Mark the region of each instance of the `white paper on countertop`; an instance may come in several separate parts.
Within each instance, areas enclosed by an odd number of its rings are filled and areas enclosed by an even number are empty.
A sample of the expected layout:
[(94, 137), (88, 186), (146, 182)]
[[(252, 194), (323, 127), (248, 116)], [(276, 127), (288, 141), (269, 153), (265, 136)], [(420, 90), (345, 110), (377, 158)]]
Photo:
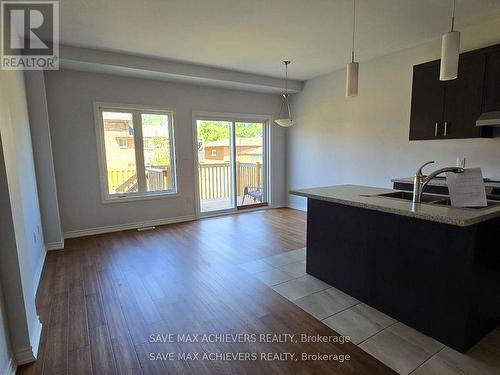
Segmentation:
[(449, 192), (452, 206), (459, 207), (487, 207), (487, 200), (485, 187), (483, 178), (481, 168), (470, 168), (461, 173), (446, 172), (446, 179)]

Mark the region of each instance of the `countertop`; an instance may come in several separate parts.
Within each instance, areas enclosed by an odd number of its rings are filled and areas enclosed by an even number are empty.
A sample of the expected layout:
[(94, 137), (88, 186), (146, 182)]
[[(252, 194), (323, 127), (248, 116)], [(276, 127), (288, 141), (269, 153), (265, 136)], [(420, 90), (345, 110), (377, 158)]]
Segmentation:
[(289, 194), (341, 204), (405, 216), (452, 225), (464, 227), (479, 223), (493, 218), (500, 217), (500, 205), (484, 208), (477, 209), (471, 208), (460, 208), (421, 203), (416, 210), (412, 210), (412, 202), (398, 199), (393, 199), (385, 197), (378, 197), (373, 195), (398, 191), (398, 190), (378, 188), (358, 185), (336, 185), (338, 186), (321, 187), (295, 190), (291, 190)]

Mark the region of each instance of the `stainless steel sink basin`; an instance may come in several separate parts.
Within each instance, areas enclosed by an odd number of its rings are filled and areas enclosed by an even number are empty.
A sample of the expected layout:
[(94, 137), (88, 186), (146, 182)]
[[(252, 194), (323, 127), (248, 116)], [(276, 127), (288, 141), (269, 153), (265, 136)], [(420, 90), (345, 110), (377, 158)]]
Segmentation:
[[(374, 195), (374, 196), (398, 199), (412, 201), (413, 197), (413, 193), (411, 192), (401, 191), (397, 191), (395, 192), (387, 193)], [(422, 194), (421, 202), (426, 203), (433, 203), (447, 199), (447, 197), (445, 196), (436, 195), (432, 194)]]
[[(487, 206), (485, 207), (465, 207), (468, 209), (484, 209), (489, 208), (500, 205), (500, 201), (488, 200), (487, 201)], [(447, 199), (441, 201), (435, 202), (432, 203), (445, 206), (453, 206), (451, 205), (451, 201), (448, 197)]]
[[(428, 204), (438, 205), (451, 207), (451, 201), (449, 197), (443, 195), (429, 194), (422, 194), (421, 202)], [(413, 201), (413, 193), (404, 191), (398, 191), (394, 192), (380, 194), (370, 195), (376, 197), (394, 199), (409, 201)], [(500, 201), (492, 200), (487, 200), (487, 207), (469, 207), (466, 209), (483, 209), (490, 208), (495, 206), (500, 205)]]

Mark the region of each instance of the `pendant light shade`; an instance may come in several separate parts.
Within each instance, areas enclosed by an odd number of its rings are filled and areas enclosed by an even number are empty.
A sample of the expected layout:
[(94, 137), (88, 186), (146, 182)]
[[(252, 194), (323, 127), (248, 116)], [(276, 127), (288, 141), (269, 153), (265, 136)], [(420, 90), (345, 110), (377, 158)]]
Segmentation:
[(282, 95), (283, 99), (278, 117), (275, 121), (276, 124), (283, 127), (289, 127), (297, 123), (293, 119), (291, 114), (289, 102), (289, 98), (287, 81), (288, 77), (287, 72), (288, 66), (290, 63), (290, 61), (284, 61), (285, 69), (285, 93)]
[(446, 81), (456, 79), (458, 76), (458, 70), (460, 47), (460, 32), (454, 30), (455, 6), (455, 0), (454, 0), (453, 5), (452, 17), (451, 26), (451, 31), (443, 35), (442, 40), (441, 56), (440, 75), (440, 81)]
[(355, 33), (356, 8), (356, 2), (357, 1), (353, 0), (353, 16), (352, 39), (351, 62), (347, 63), (346, 82), (346, 97), (356, 97), (358, 94), (359, 69), (359, 63), (355, 61), (354, 49)]
[(287, 118), (289, 119), (278, 119), (274, 121), (279, 125), (283, 127), (289, 127), (295, 124), (296, 122), (294, 120)]
[(452, 31), (443, 35), (442, 40), (441, 59), (440, 76), (440, 80), (444, 81), (456, 79), (458, 76), (458, 65), (459, 61), (460, 41), (460, 32), (456, 31)]
[(355, 62), (351, 62), (347, 64), (346, 87), (346, 96), (349, 97), (354, 97), (358, 95), (358, 81), (359, 67), (359, 63)]

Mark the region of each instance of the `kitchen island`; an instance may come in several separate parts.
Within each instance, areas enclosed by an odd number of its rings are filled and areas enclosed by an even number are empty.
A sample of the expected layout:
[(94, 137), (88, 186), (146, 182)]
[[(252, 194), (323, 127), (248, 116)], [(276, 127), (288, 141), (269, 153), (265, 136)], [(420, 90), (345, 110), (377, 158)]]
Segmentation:
[(491, 202), (488, 207), (479, 209), (451, 207), (446, 201), (447, 197), (430, 195), (424, 196), (426, 202), (415, 208), (405, 194), (394, 190), (352, 185), (341, 185), (329, 187), (295, 190), (289, 193), (308, 198), (307, 235), (307, 272), (381, 311), (459, 351), (465, 351), (498, 325), (500, 318), (500, 252), (496, 243), (497, 232), (500, 227), (500, 202)]

